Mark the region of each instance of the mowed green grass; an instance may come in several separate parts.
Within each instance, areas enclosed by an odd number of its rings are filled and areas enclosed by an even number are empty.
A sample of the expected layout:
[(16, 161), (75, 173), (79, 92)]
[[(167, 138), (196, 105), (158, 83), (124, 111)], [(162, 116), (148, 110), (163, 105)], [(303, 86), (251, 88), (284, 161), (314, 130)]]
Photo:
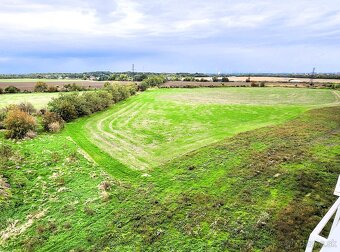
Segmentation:
[(70, 124), (67, 128), (71, 137), (86, 151), (93, 156), (97, 155), (101, 162), (108, 164), (109, 156), (103, 161), (103, 152), (127, 167), (136, 170), (146, 170), (159, 165), (184, 154), (238, 133), (284, 122), (295, 117), (308, 109), (338, 103), (338, 98), (334, 91), (328, 90), (300, 89), (268, 88), (201, 88), (199, 89), (160, 89), (147, 91), (113, 107), (106, 111)]

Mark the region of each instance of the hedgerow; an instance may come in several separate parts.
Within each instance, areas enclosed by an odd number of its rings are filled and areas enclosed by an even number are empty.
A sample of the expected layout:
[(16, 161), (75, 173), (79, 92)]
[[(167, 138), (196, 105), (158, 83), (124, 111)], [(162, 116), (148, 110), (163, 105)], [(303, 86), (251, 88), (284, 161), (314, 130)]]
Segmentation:
[(51, 112), (54, 112), (60, 115), (62, 119), (68, 122), (79, 117), (85, 116), (105, 109), (109, 107), (112, 103), (116, 103), (126, 99), (132, 95), (136, 93), (136, 86), (133, 84), (128, 85), (116, 84), (105, 83), (104, 90), (99, 91), (95, 92), (90, 92), (81, 94), (77, 93), (69, 94), (64, 94), (58, 97), (53, 99), (49, 102), (48, 106)]
[(154, 75), (156, 76), (150, 76), (146, 79), (141, 82), (138, 87), (139, 87), (139, 90), (144, 91), (150, 87), (155, 87), (166, 82), (166, 78), (163, 76), (158, 76)]

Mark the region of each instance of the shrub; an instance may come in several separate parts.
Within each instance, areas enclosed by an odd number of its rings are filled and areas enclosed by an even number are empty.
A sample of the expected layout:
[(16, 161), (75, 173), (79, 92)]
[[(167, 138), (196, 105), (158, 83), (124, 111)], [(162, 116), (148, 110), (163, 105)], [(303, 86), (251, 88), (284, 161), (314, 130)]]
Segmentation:
[(125, 85), (118, 85), (118, 91), (120, 95), (119, 97), (119, 101), (125, 100), (126, 99), (130, 97), (130, 93), (129, 88)]
[(141, 82), (138, 89), (143, 91), (150, 87), (154, 87), (164, 83), (166, 82), (166, 78), (163, 76), (159, 76), (153, 75), (155, 76), (150, 76), (146, 79)]
[(129, 92), (131, 96), (136, 94), (137, 90), (137, 85), (133, 83), (128, 84), (126, 85)]
[(126, 74), (121, 74), (118, 76), (116, 76), (115, 80), (122, 81), (128, 81), (129, 79), (128, 75)]
[(187, 82), (195, 81), (195, 78), (193, 77), (186, 77), (182, 80), (185, 81), (189, 81)]
[(9, 110), (4, 121), (4, 125), (7, 131), (6, 133), (6, 137), (11, 138), (20, 139), (25, 137), (29, 130), (34, 131), (36, 127), (36, 122), (34, 117), (25, 112), (18, 109), (11, 109), (13, 110)]
[(139, 81), (140, 82), (146, 79), (147, 79), (147, 75), (145, 74), (138, 74), (134, 76), (134, 81)]
[(18, 108), (22, 111), (27, 113), (31, 115), (34, 113), (36, 113), (36, 110), (32, 104), (28, 102), (24, 103), (20, 103), (18, 106)]
[(120, 101), (129, 97), (130, 93), (126, 85), (118, 84), (108, 84), (110, 85), (106, 85), (106, 89), (112, 96), (113, 101), (116, 103)]
[(4, 129), (5, 128), (4, 123), (3, 123), (6, 117), (7, 111), (6, 109), (0, 109), (0, 129)]
[(265, 82), (261, 82), (259, 86), (261, 87), (265, 87)]
[(251, 87), (259, 87), (259, 84), (258, 84), (254, 82), (252, 82), (251, 85)]
[(51, 131), (50, 125), (54, 123), (58, 123), (59, 129), (63, 128), (64, 122), (61, 116), (58, 114), (54, 112), (46, 111), (42, 118), (42, 124), (45, 131)]
[(249, 76), (246, 80), (246, 82), (251, 82), (251, 80)]
[(149, 87), (149, 85), (145, 82), (141, 82), (138, 86), (138, 90), (142, 91), (146, 91)]
[(4, 91), (1, 87), (0, 89), (0, 94), (3, 94), (4, 92)]
[(222, 77), (222, 82), (229, 82), (229, 78), (227, 77)]
[(213, 78), (212, 76), (212, 81), (214, 82), (218, 82), (218, 77), (214, 76)]
[(18, 87), (11, 86), (9, 86), (4, 89), (5, 93), (16, 93), (20, 92), (20, 89), (16, 88)]
[(34, 88), (34, 92), (46, 92), (48, 89), (48, 87), (46, 83), (44, 82), (39, 81), (39, 82), (36, 83)]
[(50, 106), (50, 111), (53, 112), (57, 113), (61, 116), (64, 121), (70, 121), (77, 118), (78, 116), (77, 111), (75, 106), (76, 100), (75, 102), (77, 95), (75, 94), (69, 95), (65, 95), (63, 94), (57, 98), (53, 98), (48, 104), (49, 108)]
[(73, 84), (68, 84), (64, 85), (64, 90), (68, 92), (70, 92), (81, 91), (85, 89), (81, 86), (76, 84), (77, 83), (71, 83)]
[(51, 132), (56, 133), (60, 131), (62, 127), (58, 121), (54, 121), (56, 122), (53, 122), (49, 124), (48, 125), (48, 131)]
[(208, 82), (208, 80), (203, 78), (199, 79), (199, 82)]
[(47, 92), (52, 92), (50, 93), (54, 92), (58, 92), (58, 87), (56, 86), (48, 86)]

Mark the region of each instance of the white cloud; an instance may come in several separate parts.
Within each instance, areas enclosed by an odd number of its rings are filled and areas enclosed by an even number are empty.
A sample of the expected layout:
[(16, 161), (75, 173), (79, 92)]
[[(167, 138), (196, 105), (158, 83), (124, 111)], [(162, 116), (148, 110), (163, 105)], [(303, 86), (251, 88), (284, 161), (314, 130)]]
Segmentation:
[[(92, 64), (95, 53), (104, 54), (118, 54), (138, 51), (143, 55), (151, 52), (162, 56), (170, 54), (183, 58), (204, 53), (204, 57), (208, 58), (209, 53), (217, 57), (220, 52), (222, 58), (236, 54), (245, 55), (250, 52), (255, 55), (257, 51), (262, 52), (267, 48), (278, 48), (283, 51), (285, 47), (288, 54), (293, 52), (292, 47), (300, 48), (313, 43), (313, 48), (324, 48), (331, 44), (335, 48), (339, 48), (340, 30), (340, 9), (339, 0), (330, 0), (324, 3), (318, 0), (213, 0), (209, 1), (199, 0), (146, 0), (140, 1), (132, 0), (1, 0), (0, 9), (0, 59), (19, 57), (56, 57), (60, 55), (74, 59), (67, 61), (83, 66), (89, 66), (85, 63), (79, 64), (86, 53), (90, 54)], [(166, 59), (159, 59), (154, 61), (165, 63)], [(244, 62), (244, 57), (238, 57)], [(179, 62), (177, 57), (173, 62)]]

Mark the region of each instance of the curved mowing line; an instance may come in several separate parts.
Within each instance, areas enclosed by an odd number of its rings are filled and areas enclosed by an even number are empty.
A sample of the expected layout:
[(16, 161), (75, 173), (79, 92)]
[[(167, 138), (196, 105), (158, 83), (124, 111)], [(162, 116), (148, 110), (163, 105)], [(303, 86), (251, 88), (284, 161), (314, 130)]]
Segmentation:
[[(138, 144), (132, 144), (127, 142), (117, 134), (112, 134), (104, 129), (104, 123), (108, 125), (110, 118), (114, 117), (113, 121), (120, 120), (127, 114), (131, 113), (130, 111), (138, 106), (138, 110), (140, 110), (142, 106), (145, 106), (145, 104), (141, 106), (138, 101), (133, 101), (132, 103), (114, 113), (112, 113), (98, 121), (93, 120), (85, 124), (85, 128), (89, 130), (86, 133), (93, 142), (95, 144), (105, 152), (111, 156), (115, 157), (118, 159), (128, 159), (138, 171), (149, 167), (151, 158), (150, 153), (144, 151), (142, 146)], [(109, 151), (106, 151), (110, 149), (115, 149), (116, 153)], [(136, 152), (142, 153), (140, 155), (136, 155)], [(118, 145), (114, 144), (118, 142)]]
[[(111, 139), (114, 139), (120, 141), (121, 143), (126, 145), (127, 143), (128, 145), (130, 144), (118, 135), (121, 135), (117, 132), (113, 132), (118, 134), (115, 135), (110, 132), (106, 132), (108, 131), (103, 128), (107, 125), (105, 124), (104, 126), (104, 121), (108, 119), (108, 117), (106, 117), (96, 123), (95, 127), (95, 132), (99, 131), (100, 132), (106, 136)], [(106, 123), (111, 124), (111, 122), (116, 120), (127, 113), (129, 113), (129, 111), (127, 111), (118, 117), (117, 117), (110, 122), (108, 122)], [(94, 133), (94, 129), (92, 128), (88, 128), (89, 124), (85, 126), (93, 132), (91, 133)], [(137, 146), (139, 145), (133, 141), (130, 141)], [(110, 146), (110, 145), (115, 146), (114, 144), (108, 143), (106, 144)], [(111, 126), (110, 124), (110, 129), (112, 129), (112, 131), (115, 131)], [(141, 149), (140, 151), (142, 151)]]
[[(92, 137), (92, 139), (95, 139), (98, 145), (102, 145), (104, 150), (109, 148), (113, 148), (116, 149), (118, 153), (115, 153), (117, 157), (123, 157), (126, 159), (129, 157), (130, 161), (135, 160), (137, 161), (132, 162), (139, 168), (137, 169), (145, 168), (147, 163), (146, 161), (136, 160), (135, 154), (133, 151), (143, 151), (142, 149), (138, 149), (134, 148), (136, 146), (127, 145), (130, 147), (126, 148), (126, 143), (120, 139), (116, 137), (116, 136), (106, 132), (101, 128), (99, 128), (99, 132), (103, 135), (98, 135), (97, 133), (93, 132), (92, 131), (92, 135), (94, 135), (97, 137)], [(119, 145), (112, 144), (113, 140), (114, 142), (116, 139), (116, 142), (119, 142)], [(121, 154), (122, 150), (126, 153)], [(149, 155), (148, 153), (144, 153), (144, 155)], [(127, 154), (130, 154), (128, 157)]]
[[(153, 150), (146, 151), (146, 148), (126, 135), (120, 132), (113, 129), (112, 124), (117, 121), (121, 120), (124, 116), (129, 115), (129, 119), (124, 121), (124, 126), (131, 120), (135, 120), (135, 116), (144, 108), (148, 105), (138, 102), (133, 102), (116, 113), (113, 113), (97, 122), (96, 124), (89, 122), (85, 127), (91, 132), (90, 136), (98, 145), (102, 145), (104, 151), (113, 148), (119, 153), (115, 153), (118, 159), (121, 158), (128, 159), (138, 170), (148, 168), (154, 161), (150, 152)], [(109, 123), (110, 132), (104, 127)], [(121, 154), (123, 149), (127, 153)], [(111, 151), (105, 151), (112, 155)], [(115, 118), (110, 121), (108, 120), (113, 117)], [(119, 145), (113, 143), (115, 142), (119, 142)], [(100, 136), (97, 132), (101, 132)], [(125, 154), (130, 154), (128, 156)]]
[(87, 152), (89, 156), (107, 172), (115, 178), (120, 179), (131, 181), (136, 181), (141, 175), (141, 173), (135, 170), (129, 168), (117, 160), (113, 158), (108, 154), (100, 149), (99, 147), (94, 144), (83, 134), (84, 126), (92, 117), (89, 117), (85, 119), (80, 119), (73, 123), (69, 123), (65, 128), (64, 134), (71, 136), (74, 141), (85, 151)]

